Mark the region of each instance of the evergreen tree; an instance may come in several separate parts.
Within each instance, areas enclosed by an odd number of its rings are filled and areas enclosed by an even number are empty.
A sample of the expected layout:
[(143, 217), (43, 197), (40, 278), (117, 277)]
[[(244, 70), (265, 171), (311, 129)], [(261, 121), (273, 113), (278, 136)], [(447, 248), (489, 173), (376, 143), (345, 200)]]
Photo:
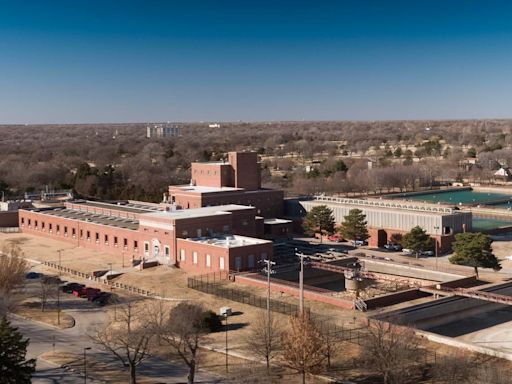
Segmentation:
[(321, 236), (327, 234), (332, 234), (334, 231), (335, 222), (333, 214), (331, 209), (324, 205), (314, 207), (309, 211), (304, 219), (303, 224), (303, 228), (305, 233), (312, 236), (317, 233), (321, 233)]
[(497, 258), (492, 252), (492, 240), (486, 235), (482, 233), (460, 233), (455, 236), (455, 241), (453, 244), (454, 255), (449, 258), (449, 261), (453, 264), (465, 265), (474, 267), (476, 276), (478, 276), (478, 267), (487, 268), (491, 268), (495, 270), (500, 270), (501, 266)]
[(5, 384), (31, 384), (31, 376), (35, 371), (36, 359), (25, 360), (27, 347), (29, 343), (29, 339), (23, 340), (22, 334), (14, 327), (12, 327), (5, 316), (0, 319), (0, 383)]
[(367, 228), (367, 224), (366, 217), (361, 210), (357, 209), (352, 209), (347, 216), (344, 216), (344, 220), (340, 227), (339, 231), (343, 238), (355, 241), (354, 242), (354, 246), (356, 241), (364, 241), (369, 238), (369, 234)]
[(433, 248), (434, 244), (434, 240), (428, 235), (424, 229), (419, 226), (415, 226), (417, 227), (412, 228), (410, 232), (406, 233), (401, 239), (400, 244), (405, 248), (412, 250), (413, 254), (417, 257), (422, 252)]

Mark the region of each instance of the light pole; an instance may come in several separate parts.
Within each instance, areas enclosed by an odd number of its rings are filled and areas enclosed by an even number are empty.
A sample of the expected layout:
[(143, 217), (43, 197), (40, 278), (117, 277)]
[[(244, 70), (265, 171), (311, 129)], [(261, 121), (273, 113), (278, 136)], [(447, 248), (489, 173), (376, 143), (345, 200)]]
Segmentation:
[(302, 315), (304, 312), (304, 259), (304, 254), (298, 252), (296, 248), (295, 250), (296, 254), (300, 259), (299, 283), (299, 304), (300, 314)]
[(91, 350), (91, 347), (85, 347), (84, 349), (83, 347), (84, 364), (84, 384), (88, 383), (87, 382), (87, 367), (86, 356), (86, 352), (87, 350)]
[(438, 240), (437, 238), (438, 234), (439, 226), (434, 226), (435, 234), (435, 267), (437, 271), (438, 269)]
[(266, 272), (267, 276), (268, 291), (267, 294), (267, 327), (268, 337), (270, 337), (270, 333), (271, 331), (270, 329), (271, 325), (270, 304), (271, 289), (270, 280), (270, 275), (276, 271), (272, 270), (272, 266), (276, 264), (276, 263), (267, 259), (261, 261), (266, 265), (264, 269), (263, 268), (263, 272)]

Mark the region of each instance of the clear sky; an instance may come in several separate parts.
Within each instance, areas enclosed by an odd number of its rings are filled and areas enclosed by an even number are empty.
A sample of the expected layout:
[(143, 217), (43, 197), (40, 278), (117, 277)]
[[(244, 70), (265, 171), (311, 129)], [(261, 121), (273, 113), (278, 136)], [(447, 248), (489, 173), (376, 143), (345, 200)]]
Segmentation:
[(40, 0), (0, 0), (0, 123), (42, 123), (171, 121), (302, 120), (493, 118), (512, 117), (512, 1), (472, 0), (342, 1), (216, 0), (192, 1), (68, 0), (64, 1)]

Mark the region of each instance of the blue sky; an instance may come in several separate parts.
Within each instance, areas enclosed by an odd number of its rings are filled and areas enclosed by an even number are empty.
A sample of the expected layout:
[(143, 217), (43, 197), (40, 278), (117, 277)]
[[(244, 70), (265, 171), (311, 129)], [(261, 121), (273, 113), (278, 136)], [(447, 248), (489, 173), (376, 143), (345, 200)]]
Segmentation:
[(147, 121), (325, 120), (432, 119), (461, 118), (511, 118), (512, 82), (512, 1), (426, 1), (300, 1), (207, 0), (203, 1), (108, 1), (0, 0), (0, 123), (142, 122)]

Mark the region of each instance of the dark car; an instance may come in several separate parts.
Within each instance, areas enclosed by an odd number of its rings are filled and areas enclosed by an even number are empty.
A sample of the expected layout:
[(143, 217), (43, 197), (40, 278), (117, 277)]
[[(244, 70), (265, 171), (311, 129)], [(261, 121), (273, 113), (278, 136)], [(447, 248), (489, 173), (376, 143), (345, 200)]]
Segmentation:
[(102, 307), (109, 304), (115, 304), (117, 300), (116, 296), (110, 293), (106, 292), (101, 292), (98, 297), (94, 298), (92, 301), (96, 306)]
[(93, 301), (94, 298), (99, 296), (101, 292), (101, 290), (96, 288), (91, 288), (89, 287), (85, 289), (86, 296), (88, 301)]
[(75, 291), (81, 290), (84, 286), (83, 284), (75, 283), (69, 283), (62, 286), (62, 292), (70, 294), (72, 294), (74, 290)]
[(26, 274), (26, 279), (37, 279), (41, 277), (41, 274), (36, 272), (30, 272)]

